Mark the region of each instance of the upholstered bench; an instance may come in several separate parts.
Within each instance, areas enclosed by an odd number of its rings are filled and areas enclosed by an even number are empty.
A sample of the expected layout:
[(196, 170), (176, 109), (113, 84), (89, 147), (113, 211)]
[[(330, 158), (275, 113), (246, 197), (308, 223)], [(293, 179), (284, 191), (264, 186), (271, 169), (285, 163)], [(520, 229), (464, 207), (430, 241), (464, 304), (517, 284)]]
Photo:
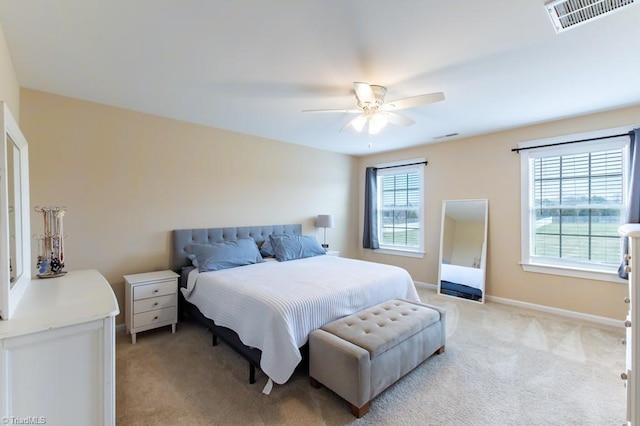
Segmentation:
[(309, 339), (309, 373), (312, 387), (325, 386), (343, 398), (351, 404), (351, 412), (357, 417), (361, 417), (368, 412), (371, 400), (432, 355), (444, 352), (446, 335), (445, 324), (445, 309), (436, 306), (402, 300), (391, 300), (334, 321), (311, 333)]

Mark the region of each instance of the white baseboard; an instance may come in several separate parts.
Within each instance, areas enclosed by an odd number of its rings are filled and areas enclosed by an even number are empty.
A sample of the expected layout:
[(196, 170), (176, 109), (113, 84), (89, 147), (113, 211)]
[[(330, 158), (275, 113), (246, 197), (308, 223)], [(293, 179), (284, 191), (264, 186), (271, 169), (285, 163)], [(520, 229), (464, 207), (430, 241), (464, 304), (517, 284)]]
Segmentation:
[(417, 288), (418, 287), (428, 288), (430, 289), (437, 290), (437, 285), (433, 284), (426, 283), (417, 281), (413, 281)]
[(620, 320), (572, 311), (556, 308), (525, 302), (488, 295), (486, 298), (487, 301), (525, 308), (558, 315), (571, 318), (578, 319), (614, 327), (624, 327), (624, 321)]
[[(572, 311), (556, 308), (525, 302), (495, 296), (487, 295), (485, 300), (492, 302), (534, 310), (542, 312), (549, 313), (570, 318), (582, 320), (615, 327), (624, 327), (624, 321), (620, 320)], [(414, 281), (415, 285), (418, 287), (427, 288), (435, 290), (437, 289), (437, 285)]]

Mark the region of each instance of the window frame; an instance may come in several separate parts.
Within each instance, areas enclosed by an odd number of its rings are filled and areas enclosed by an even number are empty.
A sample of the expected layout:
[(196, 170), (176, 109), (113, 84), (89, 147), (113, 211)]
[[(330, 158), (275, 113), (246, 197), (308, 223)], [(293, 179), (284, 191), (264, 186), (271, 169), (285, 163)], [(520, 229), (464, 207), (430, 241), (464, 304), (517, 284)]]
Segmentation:
[(537, 158), (561, 156), (579, 153), (594, 152), (617, 149), (622, 149), (623, 177), (623, 215), (626, 210), (629, 170), (629, 147), (630, 139), (626, 135), (592, 141), (555, 146), (543, 146), (561, 142), (607, 137), (628, 129), (610, 129), (604, 133), (600, 132), (586, 133), (556, 138), (532, 141), (519, 144), (518, 149), (528, 148), (520, 152), (521, 160), (521, 264), (524, 271), (598, 280), (627, 283), (617, 276), (617, 267), (607, 267), (595, 264), (586, 266), (584, 262), (573, 262), (569, 260), (536, 257), (532, 255), (533, 246), (532, 213), (531, 205), (534, 201), (532, 188), (533, 176), (533, 159)]
[[(376, 253), (389, 254), (412, 257), (424, 257), (424, 251), (424, 193), (425, 189), (424, 178), (425, 158), (419, 158), (397, 162), (375, 165), (378, 169), (377, 174), (377, 228), (378, 232), (379, 248), (375, 250)], [(417, 172), (419, 175), (419, 205), (417, 209), (418, 213), (418, 226), (419, 228), (418, 247), (412, 247), (400, 245), (395, 245), (383, 244), (382, 240), (383, 230), (382, 221), (383, 223), (382, 206), (383, 199), (382, 192), (382, 176), (403, 174)], [(405, 166), (403, 164), (412, 164)]]

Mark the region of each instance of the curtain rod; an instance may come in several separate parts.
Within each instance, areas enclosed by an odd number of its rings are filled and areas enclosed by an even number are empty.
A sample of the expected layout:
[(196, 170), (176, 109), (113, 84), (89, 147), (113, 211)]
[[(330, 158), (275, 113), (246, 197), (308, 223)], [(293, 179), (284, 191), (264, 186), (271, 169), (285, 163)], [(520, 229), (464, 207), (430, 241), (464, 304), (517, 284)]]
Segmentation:
[(518, 153), (523, 150), (527, 150), (536, 148), (556, 146), (577, 143), (586, 142), (599, 140), (612, 138), (624, 136), (628, 136), (630, 133), (623, 133), (625, 134), (620, 134), (600, 137), (571, 141), (562, 142), (543, 145), (532, 146), (528, 147), (520, 148), (515, 148), (510, 151)]
[(393, 168), (409, 166), (414, 165), (424, 164), (426, 166), (428, 163), (428, 161), (422, 161), (424, 162), (419, 162), (406, 164), (402, 164), (390, 166), (382, 167), (373, 167), (378, 170), (383, 169)]

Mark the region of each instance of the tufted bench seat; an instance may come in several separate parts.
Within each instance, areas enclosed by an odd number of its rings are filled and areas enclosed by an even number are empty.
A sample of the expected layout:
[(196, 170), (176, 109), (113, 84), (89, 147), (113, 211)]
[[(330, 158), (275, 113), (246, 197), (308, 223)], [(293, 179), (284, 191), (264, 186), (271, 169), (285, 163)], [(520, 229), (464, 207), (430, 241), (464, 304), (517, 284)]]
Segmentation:
[(445, 327), (445, 310), (436, 306), (402, 300), (391, 300), (362, 311), (334, 321), (311, 333), (309, 337), (309, 373), (312, 386), (317, 387), (324, 385), (350, 403), (352, 413), (359, 418), (368, 412), (371, 400), (432, 355), (444, 352), (446, 332)]

